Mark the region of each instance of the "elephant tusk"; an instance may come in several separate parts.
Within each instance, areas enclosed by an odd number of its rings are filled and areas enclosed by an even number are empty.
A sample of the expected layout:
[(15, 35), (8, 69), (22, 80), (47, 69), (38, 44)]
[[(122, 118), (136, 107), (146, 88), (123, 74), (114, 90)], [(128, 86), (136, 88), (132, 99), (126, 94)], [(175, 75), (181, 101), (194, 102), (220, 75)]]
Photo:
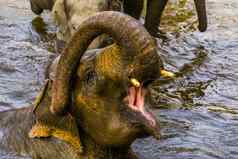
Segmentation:
[(161, 70), (160, 73), (162, 77), (169, 78), (174, 78), (175, 76), (176, 75), (172, 72), (164, 70)]
[[(161, 70), (160, 73), (162, 77), (167, 78), (174, 78), (176, 75), (172, 72), (165, 70)], [(141, 86), (140, 82), (136, 79), (135, 78), (131, 78), (130, 81), (133, 86), (138, 88), (139, 87)]]
[(137, 79), (133, 78), (131, 78), (130, 81), (131, 82), (133, 86), (138, 87), (136, 88), (140, 87), (141, 84), (140, 83)]

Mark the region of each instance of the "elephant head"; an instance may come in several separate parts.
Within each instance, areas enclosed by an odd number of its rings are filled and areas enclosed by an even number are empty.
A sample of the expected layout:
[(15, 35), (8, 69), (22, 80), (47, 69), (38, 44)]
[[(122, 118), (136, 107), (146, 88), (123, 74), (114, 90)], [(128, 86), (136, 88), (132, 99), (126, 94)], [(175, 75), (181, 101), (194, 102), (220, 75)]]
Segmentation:
[[(76, 32), (66, 46), (61, 56), (57, 65), (51, 91), (51, 103), (49, 111), (52, 120), (58, 119), (59, 122), (68, 115), (73, 116), (78, 126), (95, 141), (99, 145), (115, 146), (130, 145), (136, 138), (151, 135), (158, 139), (160, 138), (159, 128), (159, 124), (151, 112), (148, 111), (145, 105), (146, 90), (149, 83), (159, 77), (163, 68), (162, 62), (157, 51), (154, 40), (142, 25), (138, 21), (131, 17), (119, 12), (105, 11), (90, 17), (81, 24)], [(82, 57), (92, 40), (103, 33), (112, 36), (116, 43), (101, 50), (96, 54), (83, 58)], [(44, 121), (48, 120), (47, 116)]]
[[(50, 109), (52, 113), (58, 116), (63, 116), (70, 111), (83, 128), (98, 142), (104, 144), (110, 144), (114, 145), (132, 142), (138, 136), (148, 133), (158, 138), (159, 132), (158, 123), (151, 113), (145, 109), (144, 99), (146, 94), (146, 86), (148, 82), (160, 77), (160, 71), (163, 66), (159, 56), (153, 39), (143, 26), (134, 19), (121, 13), (108, 11), (99, 13), (89, 18), (81, 24), (76, 32), (67, 45), (61, 57), (57, 66), (56, 75), (55, 79), (53, 83), (52, 101)], [(109, 34), (117, 43), (106, 48), (97, 56), (92, 60), (83, 62), (79, 65), (82, 56), (93, 39), (103, 33)], [(77, 72), (77, 76), (74, 77), (75, 72)]]
[(42, 13), (44, 9), (45, 10), (52, 10), (54, 4), (56, 0), (30, 0), (30, 3), (31, 9), (34, 13), (38, 15)]

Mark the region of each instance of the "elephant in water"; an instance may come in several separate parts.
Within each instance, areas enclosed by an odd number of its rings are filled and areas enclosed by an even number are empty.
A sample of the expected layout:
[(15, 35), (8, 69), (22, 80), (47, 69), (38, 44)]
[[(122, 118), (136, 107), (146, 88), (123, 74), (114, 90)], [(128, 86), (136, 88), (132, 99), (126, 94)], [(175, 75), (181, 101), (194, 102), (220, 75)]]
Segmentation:
[[(137, 19), (139, 19), (141, 15), (145, 0), (30, 0), (31, 8), (34, 13), (39, 14), (44, 10), (51, 10), (52, 15), (55, 22), (58, 27), (57, 35), (56, 48), (56, 52), (60, 53), (65, 44), (75, 32), (83, 20), (92, 15), (98, 12), (107, 10), (120, 11), (128, 14)], [(149, 33), (155, 37), (163, 37), (159, 32), (159, 27), (161, 19), (162, 14), (168, 1), (169, 0), (147, 0), (147, 7), (145, 19), (145, 26)], [(197, 12), (199, 25), (198, 27), (201, 32), (205, 31), (207, 28), (206, 2), (205, 0), (204, 0), (194, 0)], [(113, 41), (106, 35), (102, 35), (95, 39), (89, 47), (89, 49), (101, 48), (109, 44)]]
[[(136, 158), (131, 149), (130, 146), (135, 139), (151, 135), (158, 139), (160, 138), (159, 128), (159, 124), (151, 112), (145, 107), (145, 98), (148, 97), (147, 88), (150, 82), (160, 77), (163, 69), (163, 65), (158, 53), (153, 39), (140, 23), (134, 19), (119, 12), (105, 11), (90, 17), (81, 24), (76, 32), (67, 44), (63, 52), (58, 61), (54, 62), (50, 70), (50, 78), (46, 83), (36, 100), (34, 106), (2, 112), (0, 114), (0, 154), (8, 156), (11, 158), (17, 157), (49, 159), (113, 159), (131, 159)], [(85, 55), (84, 54), (92, 40), (103, 33), (112, 36), (116, 43), (102, 49), (92, 50)]]
[[(71, 37), (76, 31), (79, 26), (84, 20), (98, 12), (105, 11), (122, 11), (122, 5), (120, 0), (30, 0), (31, 7), (32, 11), (36, 14), (41, 14), (43, 10), (50, 10), (54, 21), (58, 28), (57, 35), (57, 39), (56, 48), (57, 52), (61, 52), (61, 50), (64, 46), (65, 44)], [(103, 35), (95, 39), (89, 47), (91, 49), (100, 48), (105, 46), (109, 43), (111, 43), (111, 39), (107, 36)]]

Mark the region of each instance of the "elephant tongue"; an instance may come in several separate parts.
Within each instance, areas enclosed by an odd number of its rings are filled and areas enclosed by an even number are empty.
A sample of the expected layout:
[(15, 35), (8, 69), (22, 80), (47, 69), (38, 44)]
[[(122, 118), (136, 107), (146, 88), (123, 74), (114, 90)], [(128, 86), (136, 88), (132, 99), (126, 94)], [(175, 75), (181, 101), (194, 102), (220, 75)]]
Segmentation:
[(156, 125), (156, 121), (155, 120), (151, 113), (146, 111), (144, 104), (145, 95), (146, 93), (145, 89), (144, 89), (141, 87), (130, 87), (129, 90), (128, 95), (128, 99), (129, 103), (128, 106), (132, 109), (141, 113), (146, 119), (147, 120), (148, 120), (151, 125), (151, 126), (155, 126)]

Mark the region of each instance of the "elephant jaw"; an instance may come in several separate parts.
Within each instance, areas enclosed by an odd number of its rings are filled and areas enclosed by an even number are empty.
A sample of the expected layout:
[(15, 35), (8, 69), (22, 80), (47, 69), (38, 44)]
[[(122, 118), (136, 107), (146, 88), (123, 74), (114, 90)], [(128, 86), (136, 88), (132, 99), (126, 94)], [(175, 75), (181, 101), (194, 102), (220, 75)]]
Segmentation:
[(146, 90), (141, 86), (139, 87), (130, 87), (128, 91), (128, 97), (127, 95), (126, 99), (128, 103), (128, 107), (132, 109), (134, 111), (141, 113), (142, 116), (149, 122), (150, 126), (155, 127), (156, 125), (156, 121), (153, 115), (145, 109), (145, 104), (144, 99), (145, 101)]
[(148, 134), (159, 140), (160, 138), (160, 129), (159, 124), (151, 112), (147, 111), (145, 107), (144, 101), (146, 93), (146, 90), (141, 86), (137, 87), (133, 86), (134, 87), (130, 87), (128, 91), (128, 95), (125, 97), (126, 105), (133, 111), (139, 113), (138, 118), (137, 117), (138, 121), (139, 122), (143, 125), (144, 129), (147, 133)]

